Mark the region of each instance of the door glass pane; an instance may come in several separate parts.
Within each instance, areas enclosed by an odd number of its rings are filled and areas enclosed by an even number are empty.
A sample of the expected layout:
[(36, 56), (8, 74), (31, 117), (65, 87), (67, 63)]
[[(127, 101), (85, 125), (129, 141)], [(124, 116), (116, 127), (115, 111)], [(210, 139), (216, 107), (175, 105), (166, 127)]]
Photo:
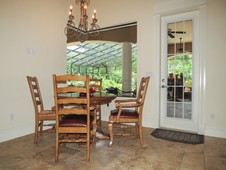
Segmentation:
[(175, 103), (175, 109), (176, 107), (175, 112), (175, 118), (183, 118), (183, 103)]
[(192, 106), (191, 103), (185, 103), (184, 106), (185, 113), (184, 118), (187, 119), (192, 119), (192, 111), (191, 113), (192, 109), (191, 111)]
[(167, 63), (168, 61), (168, 74), (167, 72), (168, 77), (167, 100), (167, 117), (171, 118), (186, 119), (192, 119), (192, 20), (186, 20), (184, 21), (176, 22), (168, 24), (168, 55), (167, 53), (168, 58)]
[(171, 117), (171, 118), (175, 117), (174, 114), (174, 108), (175, 110), (174, 103), (172, 102), (168, 102), (167, 105), (167, 117)]

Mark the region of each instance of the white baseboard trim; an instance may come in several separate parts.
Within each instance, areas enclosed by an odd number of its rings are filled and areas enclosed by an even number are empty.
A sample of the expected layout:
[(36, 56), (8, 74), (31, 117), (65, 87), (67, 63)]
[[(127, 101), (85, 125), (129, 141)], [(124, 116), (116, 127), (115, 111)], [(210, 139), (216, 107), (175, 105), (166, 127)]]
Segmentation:
[(20, 137), (30, 134), (34, 133), (34, 129), (33, 125), (32, 127), (30, 126), (26, 126), (28, 127), (14, 128), (0, 130), (0, 143), (6, 141)]
[(159, 128), (159, 124), (158, 121), (151, 120), (147, 121), (143, 120), (142, 125), (144, 126), (142, 127), (155, 128)]
[(222, 138), (226, 138), (226, 129), (222, 128), (210, 127), (205, 127), (205, 136), (217, 137)]
[[(17, 128), (15, 130), (15, 128), (0, 130), (0, 143), (6, 141), (20, 137), (30, 134), (34, 133), (34, 129), (33, 125), (31, 126), (29, 126)], [(224, 128), (209, 127), (205, 127), (204, 134), (206, 136), (217, 137), (222, 138), (226, 138), (226, 129)], [(143, 119), (143, 127), (156, 128), (160, 127), (157, 121), (144, 121)], [(104, 120), (107, 121), (109, 120)]]

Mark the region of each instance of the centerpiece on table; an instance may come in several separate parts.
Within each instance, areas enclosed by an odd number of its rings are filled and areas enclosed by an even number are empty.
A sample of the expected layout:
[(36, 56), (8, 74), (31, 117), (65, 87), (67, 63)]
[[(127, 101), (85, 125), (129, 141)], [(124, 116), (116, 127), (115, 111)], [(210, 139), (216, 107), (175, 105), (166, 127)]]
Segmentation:
[[(94, 96), (92, 95), (97, 91), (94, 89), (96, 88), (90, 87), (89, 92), (90, 92), (90, 96)], [(87, 95), (85, 93), (81, 93), (78, 95), (85, 97)]]

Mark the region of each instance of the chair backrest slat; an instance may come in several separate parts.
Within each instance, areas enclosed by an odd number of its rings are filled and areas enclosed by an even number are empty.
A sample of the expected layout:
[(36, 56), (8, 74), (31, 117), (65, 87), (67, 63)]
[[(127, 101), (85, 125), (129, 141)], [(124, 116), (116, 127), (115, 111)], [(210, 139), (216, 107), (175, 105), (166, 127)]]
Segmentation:
[(83, 88), (79, 87), (75, 87), (77, 86), (73, 87), (62, 87), (57, 89), (57, 93), (68, 93), (73, 92), (82, 93), (86, 93), (86, 88), (82, 87)]
[(141, 80), (138, 93), (137, 98), (137, 102), (144, 104), (145, 99), (148, 85), (150, 77), (142, 77)]
[(74, 103), (79, 104), (86, 104), (87, 103), (87, 99), (85, 98), (83, 99), (79, 98), (67, 98), (63, 99), (59, 99), (57, 100), (57, 104), (60, 105), (64, 104), (65, 105), (69, 105), (73, 103), (76, 104)]
[(37, 77), (35, 77), (27, 76), (27, 80), (29, 85), (30, 92), (32, 97), (32, 99), (34, 106), (36, 114), (37, 114), (42, 110), (44, 110), (44, 107), (42, 98), (40, 89)]
[(69, 109), (65, 109), (59, 110), (58, 115), (63, 115), (72, 114), (85, 115), (89, 114), (87, 112), (87, 110), (83, 109), (71, 108)]

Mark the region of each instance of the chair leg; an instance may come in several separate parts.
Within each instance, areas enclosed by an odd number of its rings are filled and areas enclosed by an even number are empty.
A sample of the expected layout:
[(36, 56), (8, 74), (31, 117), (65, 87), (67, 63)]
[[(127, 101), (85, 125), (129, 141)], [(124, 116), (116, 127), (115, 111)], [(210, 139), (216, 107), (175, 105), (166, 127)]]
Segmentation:
[(40, 136), (42, 136), (43, 128), (43, 121), (40, 121)]
[(35, 123), (35, 130), (34, 139), (34, 143), (37, 144), (38, 136), (39, 131), (38, 133), (39, 127), (39, 122), (36, 118)]
[(59, 149), (59, 140), (58, 142), (59, 138), (59, 134), (57, 132), (56, 135), (56, 142), (55, 155), (55, 161), (58, 161)]
[(99, 111), (99, 115), (98, 126), (100, 130), (102, 125), (101, 122), (101, 113)]
[(142, 126), (143, 125), (139, 124), (139, 133), (140, 141), (140, 145), (143, 146), (143, 135)]
[(87, 144), (86, 148), (87, 148), (86, 154), (86, 158), (89, 162), (90, 160), (90, 135), (87, 134), (86, 137), (87, 135)]
[(93, 125), (93, 128), (91, 132), (92, 140), (92, 144), (96, 144), (95, 137), (96, 137), (97, 125), (95, 125), (97, 124)]
[(95, 141), (96, 133), (98, 124), (97, 126), (97, 113), (95, 109), (94, 111), (94, 115), (93, 113), (94, 119), (92, 123), (92, 129), (91, 134), (92, 140), (92, 144), (96, 144)]
[(109, 146), (112, 146), (113, 142), (113, 122), (110, 122), (108, 125), (110, 138)]
[(101, 105), (99, 105), (99, 128), (101, 129), (102, 124), (101, 123)]
[(135, 125), (136, 137), (139, 137), (139, 124), (137, 122)]

